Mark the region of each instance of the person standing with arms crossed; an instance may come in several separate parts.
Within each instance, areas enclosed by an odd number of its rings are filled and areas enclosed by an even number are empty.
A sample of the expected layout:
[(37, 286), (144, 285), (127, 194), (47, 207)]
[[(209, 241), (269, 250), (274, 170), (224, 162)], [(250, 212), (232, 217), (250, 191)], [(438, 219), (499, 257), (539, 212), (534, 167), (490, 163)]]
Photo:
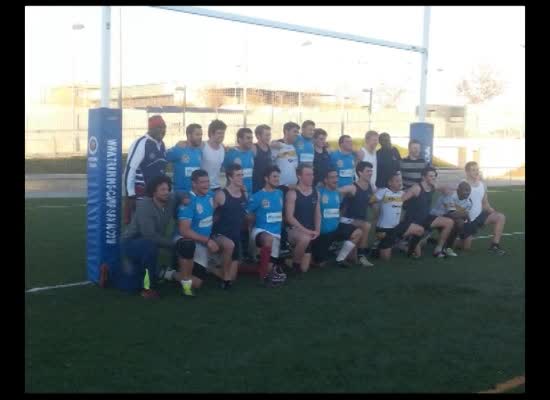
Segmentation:
[(126, 195), (124, 201), (124, 214), (123, 221), (125, 225), (130, 223), (132, 215), (135, 211), (136, 207), (136, 200), (141, 200), (144, 195), (147, 182), (156, 176), (165, 175), (167, 162), (166, 159), (166, 149), (163, 140), (166, 133), (166, 124), (160, 115), (154, 115), (148, 119), (148, 129), (147, 133), (133, 142), (128, 151), (128, 157), (125, 170), (123, 175), (124, 189)]

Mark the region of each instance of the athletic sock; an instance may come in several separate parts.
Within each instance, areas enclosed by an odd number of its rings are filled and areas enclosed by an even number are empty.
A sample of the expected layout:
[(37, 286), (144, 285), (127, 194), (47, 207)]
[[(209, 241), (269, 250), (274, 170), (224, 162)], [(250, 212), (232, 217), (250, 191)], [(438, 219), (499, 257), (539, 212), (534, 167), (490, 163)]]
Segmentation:
[(294, 270), (296, 271), (300, 271), (301, 269), (300, 264), (295, 262), (293, 262), (292, 265)]
[(410, 238), (408, 246), (408, 255), (414, 254), (413, 253), (414, 251), (421, 239), (421, 237), (417, 236), (412, 236), (414, 237)]
[(176, 271), (171, 269), (168, 269), (164, 272), (163, 277), (164, 279), (169, 281), (174, 280), (173, 278)]
[(192, 284), (192, 280), (182, 280), (180, 281), (183, 287), (187, 287), (191, 288)]
[(356, 245), (354, 243), (348, 240), (346, 240), (343, 245), (338, 254), (336, 260), (338, 262), (345, 260), (349, 254), (353, 249)]
[(436, 254), (437, 253), (438, 253), (442, 251), (443, 247), (444, 246), (438, 245), (437, 245), (434, 250)]
[(260, 249), (260, 266), (259, 264), (261, 279), (265, 278), (265, 276), (267, 276), (268, 269), (268, 265), (270, 260), (271, 254), (271, 247), (267, 247), (265, 246)]

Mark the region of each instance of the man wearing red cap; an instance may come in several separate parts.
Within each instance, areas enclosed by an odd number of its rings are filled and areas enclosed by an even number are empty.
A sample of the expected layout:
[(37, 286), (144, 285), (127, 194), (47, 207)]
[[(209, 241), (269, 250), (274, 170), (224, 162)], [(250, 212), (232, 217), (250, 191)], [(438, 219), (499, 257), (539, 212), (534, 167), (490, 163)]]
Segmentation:
[(129, 148), (127, 163), (123, 176), (124, 188), (126, 195), (125, 199), (124, 224), (128, 224), (136, 207), (136, 200), (142, 199), (144, 195), (145, 187), (148, 181), (157, 176), (165, 174), (167, 162), (165, 145), (163, 141), (166, 131), (166, 125), (163, 119), (160, 115), (154, 115), (148, 119), (148, 130), (146, 134), (136, 140)]

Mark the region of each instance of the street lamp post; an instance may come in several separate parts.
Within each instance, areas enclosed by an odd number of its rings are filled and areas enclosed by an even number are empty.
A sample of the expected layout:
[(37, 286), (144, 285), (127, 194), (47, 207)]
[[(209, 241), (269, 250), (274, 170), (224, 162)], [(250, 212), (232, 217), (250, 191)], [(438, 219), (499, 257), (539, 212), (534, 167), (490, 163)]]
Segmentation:
[[(76, 40), (73, 33), (73, 40), (72, 63), (72, 126), (74, 138), (74, 149), (75, 153), (80, 153), (80, 143), (78, 133), (78, 128), (76, 124), (76, 99), (77, 95), (76, 90), (76, 74), (75, 70), (76, 58)], [(72, 31), (76, 32), (77, 31), (84, 29), (85, 25), (78, 23), (72, 24)]]
[(185, 135), (186, 121), (186, 85), (182, 86), (184, 87), (179, 86), (174, 89), (178, 92), (182, 91), (183, 93), (183, 98), (182, 117), (182, 134)]
[(363, 92), (369, 92), (369, 107), (368, 105), (369, 111), (368, 130), (372, 129), (371, 128), (371, 123), (372, 107), (373, 89), (371, 88), (369, 89), (363, 89)]
[[(303, 123), (302, 122), (302, 89), (301, 82), (298, 86), (298, 100), (299, 120), (299, 124)], [(300, 44), (300, 47), (306, 47), (312, 45), (311, 41), (308, 40)], [(302, 81), (303, 83), (303, 78)]]

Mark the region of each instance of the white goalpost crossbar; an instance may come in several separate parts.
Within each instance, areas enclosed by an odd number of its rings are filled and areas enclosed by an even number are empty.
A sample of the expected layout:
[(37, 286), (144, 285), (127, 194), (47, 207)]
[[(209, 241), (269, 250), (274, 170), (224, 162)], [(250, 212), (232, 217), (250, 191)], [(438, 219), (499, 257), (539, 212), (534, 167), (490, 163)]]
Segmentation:
[[(419, 46), (366, 37), (299, 25), (224, 12), (216, 11), (194, 6), (153, 6), (156, 8), (214, 18), (254, 25), (303, 33), (349, 41), (397, 49), (407, 51), (417, 52), (421, 54), (419, 117), (419, 121), (423, 123), (425, 119), (426, 103), (427, 77), (430, 14), (431, 6), (424, 6), (423, 31), (423, 45)], [(110, 63), (110, 6), (103, 6), (102, 29), (102, 49), (101, 64), (102, 68), (101, 95), (101, 103), (104, 108), (109, 105), (110, 84), (108, 70)]]

